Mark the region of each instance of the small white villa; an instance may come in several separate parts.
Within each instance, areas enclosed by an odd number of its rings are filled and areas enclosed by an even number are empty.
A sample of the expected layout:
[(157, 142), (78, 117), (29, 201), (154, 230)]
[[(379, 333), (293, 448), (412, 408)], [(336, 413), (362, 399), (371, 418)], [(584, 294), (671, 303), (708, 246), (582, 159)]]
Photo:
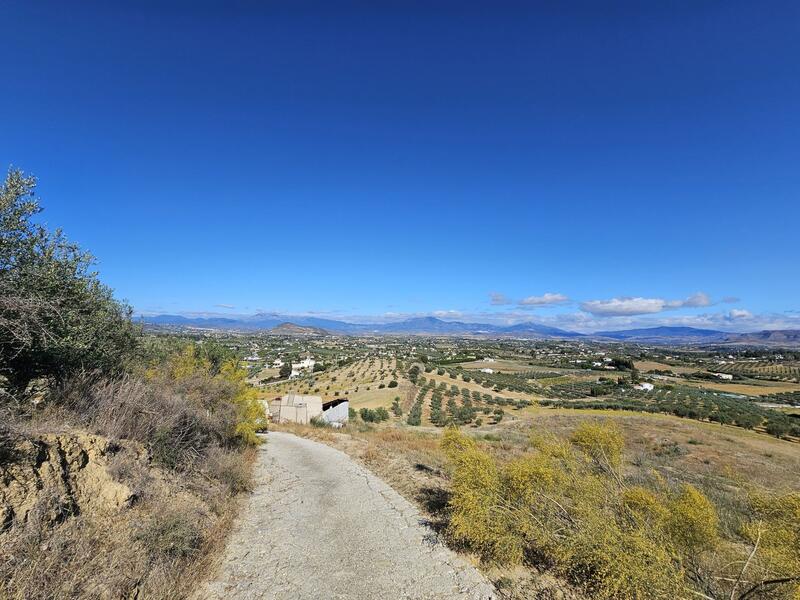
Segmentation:
[(308, 370), (312, 370), (317, 363), (313, 358), (308, 357), (297, 363), (292, 363), (292, 372), (289, 378), (295, 378), (299, 376)]

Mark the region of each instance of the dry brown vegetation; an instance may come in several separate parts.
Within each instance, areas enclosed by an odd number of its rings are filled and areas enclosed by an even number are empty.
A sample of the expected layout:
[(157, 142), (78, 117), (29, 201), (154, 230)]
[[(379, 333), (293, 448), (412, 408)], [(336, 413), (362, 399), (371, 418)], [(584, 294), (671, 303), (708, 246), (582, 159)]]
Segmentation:
[(40, 407), (27, 416), (9, 412), (0, 440), (2, 487), (0, 491), (0, 597), (19, 599), (76, 598), (187, 598), (209, 567), (228, 532), (235, 508), (235, 495), (248, 489), (254, 453), (248, 449), (255, 436), (260, 409), (240, 370), (224, 366), (214, 374), (209, 363), (188, 347), (159, 368), (113, 380), (78, 377), (51, 391)]
[[(442, 430), (404, 427), (400, 421), (375, 427), (355, 422), (343, 432), (295, 426), (291, 430), (335, 446), (355, 457), (425, 511), (432, 525), (454, 548), (484, 561), (481, 566), (506, 597), (600, 597), (663, 598), (667, 597), (750, 598), (791, 598), (796, 589), (795, 582), (761, 583), (793, 577), (800, 568), (800, 534), (797, 516), (800, 481), (800, 452), (795, 444), (733, 427), (695, 422), (664, 415), (639, 415), (622, 412), (529, 409), (519, 414), (520, 419), (492, 428), (464, 428), (481, 460), (462, 494), (473, 501), (488, 489), (495, 492), (478, 505), (478, 512), (462, 511), (461, 528), (452, 521), (458, 510), (456, 464), (449, 460), (440, 444)], [(551, 526), (546, 528), (517, 516), (504, 522), (503, 498), (509, 489), (517, 489), (516, 501), (540, 488), (548, 473), (560, 481), (572, 469), (581, 474), (582, 483), (567, 493), (563, 487), (556, 490), (589, 524), (564, 541), (552, 534), (547, 545), (531, 541), (570, 522), (540, 507), (532, 512)], [(622, 444), (612, 470), (604, 469), (591, 449), (596, 430), (582, 443), (579, 431), (588, 423), (612, 426)], [(637, 525), (631, 508), (637, 502), (650, 506), (663, 521)], [(572, 457), (565, 465), (542, 449), (541, 438)], [(499, 527), (480, 528), (481, 505), (493, 515), (489, 522)], [(691, 549), (689, 541), (699, 537), (712, 541), (711, 546)], [(760, 546), (740, 578), (739, 574), (756, 542)], [(765, 546), (766, 529), (773, 531), (770, 549)], [(506, 487), (524, 475), (525, 485)], [(718, 523), (710, 531), (701, 530), (705, 524)], [(602, 545), (587, 542), (597, 536)], [(527, 501), (522, 506), (539, 506)]]

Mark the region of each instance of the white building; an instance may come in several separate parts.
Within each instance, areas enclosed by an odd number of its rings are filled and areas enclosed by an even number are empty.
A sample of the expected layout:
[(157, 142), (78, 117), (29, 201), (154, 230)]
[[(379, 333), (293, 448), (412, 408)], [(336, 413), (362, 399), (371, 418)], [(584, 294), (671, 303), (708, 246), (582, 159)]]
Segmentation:
[(330, 424), (343, 424), (348, 421), (349, 411), (349, 401), (345, 398), (338, 398), (324, 403), (320, 396), (304, 395), (290, 393), (269, 402), (269, 413), (272, 421), (284, 423), (289, 422), (308, 424), (316, 417), (320, 417)]
[(292, 363), (292, 370), (290, 378), (294, 378), (298, 377), (306, 371), (312, 371), (316, 363), (316, 362), (312, 357), (308, 357), (297, 363)]
[(634, 389), (641, 390), (649, 392), (654, 390), (654, 385), (650, 383), (644, 382), (634, 385)]
[(294, 364), (293, 363), (293, 367), (304, 369), (309, 369), (313, 368), (316, 362), (313, 358), (307, 357), (298, 363)]
[(733, 380), (733, 376), (732, 374), (724, 373), (711, 373), (720, 379), (725, 380)]
[(484, 368), (480, 369), (481, 372), (489, 374), (493, 374), (494, 372), (494, 370), (490, 368)]
[(269, 402), (269, 412), (272, 421), (279, 422), (291, 422), (307, 424), (315, 417), (322, 413), (322, 398), (318, 396), (294, 394), (290, 393)]

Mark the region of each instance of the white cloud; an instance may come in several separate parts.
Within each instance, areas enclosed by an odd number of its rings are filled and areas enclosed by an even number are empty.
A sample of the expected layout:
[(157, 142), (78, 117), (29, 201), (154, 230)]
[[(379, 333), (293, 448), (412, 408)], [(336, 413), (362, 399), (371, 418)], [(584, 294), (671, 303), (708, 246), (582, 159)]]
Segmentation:
[(749, 311), (744, 309), (732, 309), (727, 313), (727, 318), (731, 320), (748, 319), (752, 318), (753, 314)]
[(685, 301), (679, 302), (678, 307), (704, 307), (712, 305), (712, 301), (708, 295), (702, 292), (698, 292), (688, 297)]
[(230, 304), (219, 303), (214, 305), (215, 308), (233, 309), (237, 308), (235, 306)]
[(669, 300), (662, 298), (621, 297), (604, 300), (583, 301), (580, 305), (581, 310), (597, 316), (628, 316), (659, 313), (668, 310), (691, 307), (691, 308), (711, 306), (713, 303), (708, 295), (702, 292), (698, 292), (683, 300)]
[(495, 306), (502, 305), (507, 305), (512, 303), (512, 300), (504, 294), (496, 292), (492, 292), (489, 296), (490, 296), (490, 304)]
[(460, 311), (451, 309), (449, 310), (442, 310), (432, 311), (431, 315), (438, 318), (457, 318), (462, 316), (464, 314)]
[(667, 303), (664, 299), (654, 298), (630, 297), (622, 297), (605, 300), (596, 300), (583, 302), (579, 305), (582, 310), (596, 316), (628, 316), (644, 314), (649, 314), (661, 312), (665, 309)]
[(544, 306), (562, 304), (569, 302), (569, 298), (565, 295), (558, 293), (549, 293), (549, 292), (539, 296), (531, 296), (521, 299), (518, 304), (521, 306)]

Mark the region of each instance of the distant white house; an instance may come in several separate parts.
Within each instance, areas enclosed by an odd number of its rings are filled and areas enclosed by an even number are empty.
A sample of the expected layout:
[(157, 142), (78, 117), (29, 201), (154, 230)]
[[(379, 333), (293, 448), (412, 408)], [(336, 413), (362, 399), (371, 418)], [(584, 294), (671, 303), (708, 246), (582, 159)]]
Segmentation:
[(297, 363), (292, 363), (292, 370), (290, 378), (294, 378), (298, 377), (306, 371), (308, 370), (312, 370), (317, 362), (312, 358), (308, 357)]
[(260, 360), (260, 357), (256, 355), (251, 355), (243, 358), (244, 361), (251, 362), (256, 362)]
[(284, 364), (284, 362), (280, 359), (275, 359), (272, 364), (272, 367), (275, 368), (279, 368), (283, 366)]
[(725, 380), (730, 380), (734, 379), (732, 374), (724, 373), (711, 373), (720, 379)]
[(497, 360), (491, 357), (484, 357), (483, 360), (483, 362), (493, 363)]
[(634, 385), (634, 389), (641, 390), (648, 392), (653, 391), (654, 389), (654, 385), (650, 383), (645, 382)]
[(494, 372), (494, 370), (490, 368), (484, 368), (480, 369), (481, 372), (489, 374), (493, 374)]
[(313, 368), (316, 362), (313, 358), (308, 357), (297, 363), (292, 366), (302, 369)]

